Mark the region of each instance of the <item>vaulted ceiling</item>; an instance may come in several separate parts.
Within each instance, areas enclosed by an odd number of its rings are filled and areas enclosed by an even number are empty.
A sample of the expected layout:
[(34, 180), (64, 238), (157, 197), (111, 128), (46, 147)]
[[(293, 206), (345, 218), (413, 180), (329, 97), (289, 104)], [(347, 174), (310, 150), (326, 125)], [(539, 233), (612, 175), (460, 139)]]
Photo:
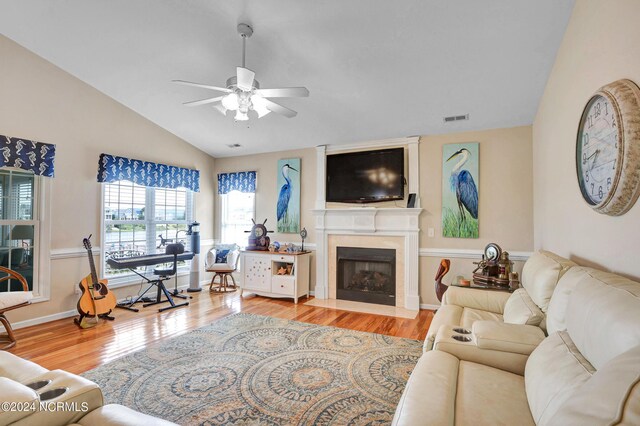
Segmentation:
[[(571, 0), (348, 0), (303, 1), (299, 0), (108, 0), (7, 0), (0, 3), (0, 31), (4, 35), (204, 151), (217, 157), (417, 135), (445, 133), (531, 124), (575, 1)], [(250, 23), (256, 32), (247, 42), (247, 67), (255, 71), (262, 87), (307, 86), (311, 97), (278, 101), (300, 113), (291, 119), (273, 114), (246, 122), (235, 122), (209, 106), (186, 108), (181, 103), (210, 96), (215, 92), (172, 84), (171, 80), (180, 79), (222, 86), (241, 62), (241, 40), (235, 28), (240, 21)], [(443, 116), (469, 114), (470, 120), (445, 125)], [(227, 145), (237, 143), (242, 147), (233, 149)]]

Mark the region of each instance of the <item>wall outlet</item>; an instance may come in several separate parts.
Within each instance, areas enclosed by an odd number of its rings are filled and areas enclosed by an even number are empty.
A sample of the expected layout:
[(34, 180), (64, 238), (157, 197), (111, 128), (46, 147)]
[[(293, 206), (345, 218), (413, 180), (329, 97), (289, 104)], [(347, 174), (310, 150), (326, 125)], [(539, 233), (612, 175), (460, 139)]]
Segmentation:
[(434, 228), (430, 227), (428, 229), (428, 237), (432, 238), (436, 235), (435, 234)]

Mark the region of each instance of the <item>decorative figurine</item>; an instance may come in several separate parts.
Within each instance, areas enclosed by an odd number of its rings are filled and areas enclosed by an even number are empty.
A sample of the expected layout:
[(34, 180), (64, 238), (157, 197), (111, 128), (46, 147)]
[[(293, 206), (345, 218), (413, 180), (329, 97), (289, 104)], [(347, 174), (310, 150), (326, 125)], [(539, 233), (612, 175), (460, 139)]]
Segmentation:
[(256, 223), (252, 218), (253, 225), (251, 231), (245, 231), (245, 233), (250, 233), (248, 240), (247, 250), (253, 250), (264, 251), (268, 250), (270, 243), (270, 239), (266, 234), (274, 231), (267, 231), (265, 224), (267, 220), (266, 218), (263, 223)]
[(307, 232), (306, 228), (304, 228), (300, 231), (300, 235), (302, 240), (302, 244), (301, 251), (304, 252), (304, 241), (308, 235)]

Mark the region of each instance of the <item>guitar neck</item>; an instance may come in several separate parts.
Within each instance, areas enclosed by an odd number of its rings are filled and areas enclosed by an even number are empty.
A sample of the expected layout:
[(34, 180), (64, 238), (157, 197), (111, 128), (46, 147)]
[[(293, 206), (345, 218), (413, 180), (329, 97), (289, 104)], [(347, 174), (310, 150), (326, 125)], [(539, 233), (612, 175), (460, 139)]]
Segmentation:
[(92, 250), (91, 248), (87, 248), (87, 250), (89, 261), (91, 272), (91, 274), (92, 284), (98, 282), (98, 278), (94, 261)]

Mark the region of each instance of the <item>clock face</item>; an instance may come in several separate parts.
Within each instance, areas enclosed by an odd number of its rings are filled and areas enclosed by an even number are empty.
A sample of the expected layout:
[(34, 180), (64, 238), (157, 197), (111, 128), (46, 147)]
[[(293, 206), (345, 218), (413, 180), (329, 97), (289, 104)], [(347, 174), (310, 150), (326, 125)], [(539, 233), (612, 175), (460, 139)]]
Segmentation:
[(485, 247), (485, 251), (484, 253), (487, 260), (496, 260), (500, 257), (501, 253), (501, 249), (498, 245), (494, 243), (490, 243)]
[(579, 185), (584, 199), (592, 206), (602, 205), (609, 201), (618, 181), (623, 149), (619, 129), (617, 105), (605, 96), (596, 93), (589, 101), (584, 110), (579, 126), (576, 147), (576, 162)]
[(258, 238), (264, 235), (264, 229), (260, 226), (256, 226), (254, 229), (254, 234), (256, 238)]

